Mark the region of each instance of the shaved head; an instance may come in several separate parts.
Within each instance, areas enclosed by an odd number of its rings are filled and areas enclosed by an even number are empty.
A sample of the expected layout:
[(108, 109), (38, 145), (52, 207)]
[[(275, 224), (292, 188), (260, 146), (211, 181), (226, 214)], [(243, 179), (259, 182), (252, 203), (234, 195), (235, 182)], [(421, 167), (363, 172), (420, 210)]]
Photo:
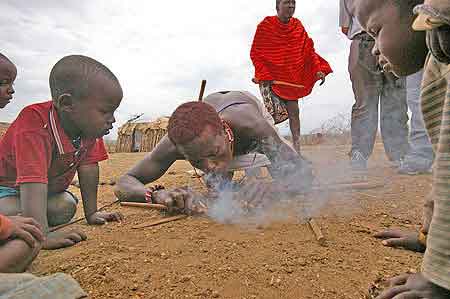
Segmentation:
[(10, 59), (4, 55), (5, 54), (0, 53), (0, 60), (6, 61), (12, 63)]
[(114, 74), (103, 64), (89, 57), (80, 55), (71, 55), (63, 58), (57, 62), (51, 71), (49, 80), (52, 97), (54, 101), (64, 94), (69, 94), (78, 99), (83, 99), (87, 97), (92, 90), (94, 78), (99, 78), (99, 76), (108, 80), (121, 90), (120, 83)]

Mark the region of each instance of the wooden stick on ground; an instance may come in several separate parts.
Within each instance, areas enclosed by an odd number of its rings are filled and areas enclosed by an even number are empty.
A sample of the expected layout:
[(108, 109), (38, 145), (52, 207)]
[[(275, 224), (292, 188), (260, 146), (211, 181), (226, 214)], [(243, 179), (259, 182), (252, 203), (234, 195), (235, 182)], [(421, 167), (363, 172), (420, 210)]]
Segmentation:
[(337, 183), (321, 185), (314, 185), (312, 189), (314, 191), (325, 191), (344, 190), (348, 189), (359, 190), (365, 190), (378, 188), (386, 186), (384, 182), (359, 182), (357, 183)]
[(206, 82), (206, 80), (202, 80), (201, 87), (199, 95), (198, 101), (202, 101), (203, 99), (204, 92), (205, 90), (207, 80)]
[(308, 222), (309, 225), (316, 237), (316, 238), (320, 245), (325, 245), (325, 238), (319, 226), (314, 219), (310, 219)]
[(161, 219), (156, 221), (150, 222), (145, 223), (131, 227), (134, 229), (138, 229), (150, 227), (155, 226), (162, 224), (179, 220), (184, 219), (188, 217), (188, 215), (179, 215), (171, 217)]
[(134, 202), (121, 202), (120, 204), (121, 206), (132, 207), (138, 207), (147, 209), (166, 210), (167, 210), (167, 207), (165, 205), (159, 204), (142, 203)]

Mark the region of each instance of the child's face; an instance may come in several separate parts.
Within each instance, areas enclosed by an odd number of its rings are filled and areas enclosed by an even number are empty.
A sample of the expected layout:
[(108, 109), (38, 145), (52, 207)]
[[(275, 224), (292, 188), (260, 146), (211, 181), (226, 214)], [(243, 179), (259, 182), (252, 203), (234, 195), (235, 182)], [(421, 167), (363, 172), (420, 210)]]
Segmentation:
[(74, 101), (67, 114), (71, 121), (81, 133), (83, 137), (92, 138), (99, 138), (109, 134), (115, 122), (114, 112), (119, 106), (123, 96), (122, 90), (120, 86), (113, 83), (109, 78), (105, 78), (105, 76), (97, 75), (96, 77), (91, 79), (89, 94), (86, 99), (78, 99)]
[(8, 104), (9, 104), (13, 96), (14, 92), (13, 84), (16, 78), (17, 72), (16, 67), (10, 62), (4, 59), (0, 59), (0, 109), (4, 108)]
[(414, 19), (414, 15), (408, 16), (400, 15), (400, 9), (392, 1), (380, 0), (375, 1), (369, 0), (360, 0), (356, 8), (356, 15), (365, 31), (375, 39), (375, 45), (373, 50), (373, 54), (379, 56), (379, 62), (385, 71), (390, 71), (399, 76), (403, 76), (415, 73), (423, 68), (427, 52), (424, 33), (413, 31), (411, 26)]

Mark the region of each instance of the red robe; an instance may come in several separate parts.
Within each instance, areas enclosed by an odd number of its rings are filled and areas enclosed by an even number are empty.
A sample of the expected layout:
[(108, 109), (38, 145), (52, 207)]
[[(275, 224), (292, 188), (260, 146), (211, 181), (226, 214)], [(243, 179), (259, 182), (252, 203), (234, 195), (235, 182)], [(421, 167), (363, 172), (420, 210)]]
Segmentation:
[(268, 16), (258, 26), (255, 35), (250, 55), (255, 67), (255, 78), (260, 81), (265, 80), (277, 80), (301, 85), (305, 88), (299, 88), (282, 85), (273, 85), (272, 90), (281, 98), (287, 100), (297, 100), (310, 94), (315, 83), (319, 78), (315, 75), (320, 71), (327, 75), (333, 71), (327, 61), (317, 54), (314, 49), (314, 43), (305, 30), (299, 19), (291, 18), (288, 24), (282, 23), (277, 16)]

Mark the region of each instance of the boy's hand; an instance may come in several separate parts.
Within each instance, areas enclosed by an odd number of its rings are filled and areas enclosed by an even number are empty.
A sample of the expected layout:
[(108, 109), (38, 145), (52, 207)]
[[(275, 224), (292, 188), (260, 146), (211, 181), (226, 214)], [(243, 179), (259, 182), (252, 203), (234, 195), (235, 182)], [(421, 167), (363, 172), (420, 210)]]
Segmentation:
[(121, 213), (115, 212), (111, 213), (107, 212), (97, 212), (86, 218), (89, 225), (102, 225), (108, 222), (114, 221), (119, 222), (123, 221), (123, 217)]
[(427, 32), (427, 44), (431, 52), (436, 59), (443, 63), (450, 64), (450, 25), (444, 25), (431, 30)]
[(391, 279), (390, 284), (390, 288), (386, 290), (380, 295), (375, 299), (390, 299), (395, 298), (402, 299), (442, 299), (449, 298), (450, 294), (450, 291), (444, 289), (434, 284), (429, 281), (420, 273), (416, 274), (407, 274), (398, 276)]
[(36, 242), (42, 242), (46, 239), (43, 233), (42, 234), (42, 229), (40, 224), (32, 218), (28, 218), (17, 216), (11, 216), (13, 217), (8, 217), (11, 221), (12, 225), (11, 232), (11, 237), (14, 238), (21, 239), (24, 241), (32, 248), (36, 247)]
[(401, 247), (411, 251), (420, 252), (425, 252), (426, 248), (419, 242), (418, 233), (414, 232), (415, 233), (409, 233), (403, 232), (399, 230), (386, 230), (373, 235), (377, 238), (383, 239), (382, 244), (389, 247)]
[(47, 238), (43, 244), (43, 249), (51, 250), (68, 247), (72, 246), (78, 243), (87, 239), (87, 236), (83, 232), (72, 230), (73, 231), (61, 232), (52, 232), (47, 235)]

